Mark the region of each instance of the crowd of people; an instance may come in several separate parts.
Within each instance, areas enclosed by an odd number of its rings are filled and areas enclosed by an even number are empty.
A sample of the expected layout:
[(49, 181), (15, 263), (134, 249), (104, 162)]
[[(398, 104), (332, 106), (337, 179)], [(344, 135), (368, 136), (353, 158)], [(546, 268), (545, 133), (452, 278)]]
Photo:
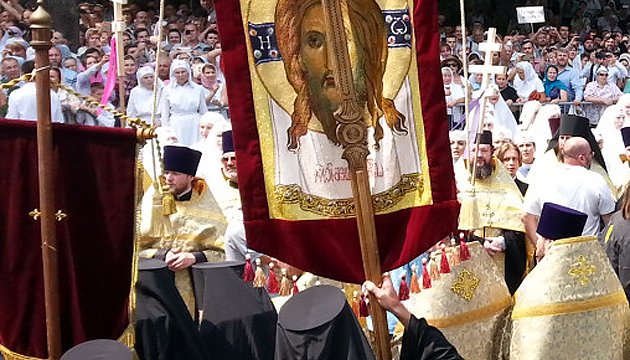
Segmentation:
[[(53, 46), (49, 51), (53, 108), (53, 121), (74, 124), (106, 126), (121, 126), (120, 120), (112, 114), (86, 102), (84, 97), (89, 96), (113, 108), (125, 108), (128, 116), (137, 117), (157, 125), (173, 126), (182, 142), (190, 146), (199, 140), (198, 128), (200, 116), (209, 111), (228, 117), (228, 104), (225, 79), (221, 70), (221, 47), (212, 0), (206, 0), (193, 10), (184, 4), (177, 7), (168, 3), (165, 7), (165, 24), (162, 28), (163, 41), (159, 40), (158, 13), (160, 3), (150, 2), (142, 5), (132, 4), (125, 6), (123, 12), (125, 27), (120, 46), (124, 49), (123, 67), (117, 72), (123, 75), (125, 98), (120, 100), (118, 77), (113, 91), (103, 96), (110, 72), (112, 39), (116, 37), (112, 31), (113, 11), (111, 1), (79, 3), (81, 44), (70, 44), (62, 32), (54, 31), (52, 38)], [(29, 20), (31, 9), (22, 7), (19, 1), (2, 2), (0, 46), (2, 70), (2, 84), (17, 79), (33, 70), (34, 50), (30, 47)], [(0, 115), (16, 119), (34, 119), (34, 109), (28, 100), (11, 99), (11, 94), (25, 85), (22, 81), (0, 93)], [(60, 107), (62, 115), (54, 110)]]

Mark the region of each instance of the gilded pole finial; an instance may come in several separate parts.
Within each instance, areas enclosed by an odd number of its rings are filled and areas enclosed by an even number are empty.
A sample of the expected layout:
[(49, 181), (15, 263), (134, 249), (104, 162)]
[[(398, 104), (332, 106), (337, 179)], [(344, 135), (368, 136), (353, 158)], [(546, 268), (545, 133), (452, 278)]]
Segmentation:
[(44, 0), (38, 0), (38, 5), (37, 9), (33, 12), (29, 18), (31, 24), (30, 29), (46, 28), (52, 28), (52, 18), (50, 14), (45, 10), (44, 5)]

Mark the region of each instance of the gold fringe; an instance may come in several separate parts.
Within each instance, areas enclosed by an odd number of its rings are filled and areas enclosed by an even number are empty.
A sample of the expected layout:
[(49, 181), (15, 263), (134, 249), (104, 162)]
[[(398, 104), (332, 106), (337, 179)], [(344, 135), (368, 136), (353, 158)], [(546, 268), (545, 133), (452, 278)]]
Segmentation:
[(429, 324), (433, 326), (441, 329), (454, 326), (460, 326), (475, 321), (489, 317), (498, 313), (508, 307), (512, 304), (512, 297), (506, 297), (498, 301), (488, 305), (472, 311), (464, 313), (443, 318), (433, 319), (426, 319)]
[(541, 316), (547, 316), (562, 315), (593, 310), (606, 307), (623, 304), (627, 306), (628, 302), (624, 291), (619, 291), (611, 294), (590, 299), (563, 303), (537, 305), (537, 306), (514, 308), (512, 315), (512, 319), (515, 320), (525, 318)]

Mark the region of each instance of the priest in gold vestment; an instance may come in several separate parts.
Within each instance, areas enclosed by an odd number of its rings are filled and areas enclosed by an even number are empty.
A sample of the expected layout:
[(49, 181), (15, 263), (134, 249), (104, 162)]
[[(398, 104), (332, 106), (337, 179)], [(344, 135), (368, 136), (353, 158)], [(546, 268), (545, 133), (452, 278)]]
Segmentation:
[(176, 285), (191, 315), (195, 316), (195, 304), (189, 268), (196, 263), (223, 261), (225, 257), (223, 237), (226, 226), (226, 222), (219, 207), (204, 180), (195, 176), (201, 156), (200, 152), (184, 146), (164, 146), (164, 175), (168, 190), (175, 198), (175, 212), (169, 215), (162, 213), (165, 209), (160, 192), (153, 185), (148, 189), (142, 200), (142, 214), (139, 249), (141, 257), (154, 258), (165, 261), (170, 270), (174, 271)]
[(515, 295), (515, 303), (512, 314), (512, 331), (510, 351), (510, 360), (527, 360), (552, 359), (556, 360), (591, 359), (621, 360), (630, 358), (627, 348), (630, 313), (625, 293), (596, 237), (592, 236), (581, 236), (588, 215), (572, 209), (552, 203), (544, 203), (537, 231), (539, 239), (537, 252), (543, 258), (524, 280)]
[[(496, 259), (505, 275), (505, 280), (512, 295), (516, 290), (524, 277), (528, 266), (528, 260), (533, 257), (534, 245), (526, 242), (524, 235), (524, 227), (520, 219), (523, 200), (522, 195), (516, 184), (504, 167), (502, 163), (493, 157), (492, 132), (485, 131), (479, 135), (479, 146), (471, 145), (471, 156), (475, 156), (476, 160), (475, 173), (471, 176), (469, 167), (462, 166), (456, 169), (457, 186), (459, 192), (458, 197), (461, 203), (459, 226), (460, 230), (469, 230), (475, 234), (472, 239), (481, 241), (488, 252)], [(466, 164), (470, 166), (471, 160)]]

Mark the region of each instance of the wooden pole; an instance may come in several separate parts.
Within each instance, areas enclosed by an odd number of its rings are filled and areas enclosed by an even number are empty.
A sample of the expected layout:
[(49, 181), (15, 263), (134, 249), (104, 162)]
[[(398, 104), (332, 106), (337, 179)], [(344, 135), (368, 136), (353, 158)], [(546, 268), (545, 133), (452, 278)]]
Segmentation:
[[(335, 36), (327, 36), (328, 57), (334, 74), (335, 85), (341, 96), (341, 105), (334, 114), (337, 124), (337, 136), (344, 149), (342, 157), (347, 161), (351, 175), (352, 188), (365, 277), (376, 284), (382, 284), (382, 274), (375, 228), (373, 206), (366, 161), (369, 151), (367, 145), (367, 125), (363, 118), (364, 111), (357, 103), (344, 23), (341, 0), (322, 0), (327, 33)], [(386, 313), (371, 293), (370, 295), (370, 308), (375, 337), (375, 352), (378, 360), (391, 360), (390, 341)]]
[(30, 16), (32, 39), (31, 45), (35, 49), (36, 78), (37, 114), (38, 118), (37, 123), (38, 163), (41, 231), (45, 300), (48, 359), (55, 360), (59, 359), (61, 355), (61, 339), (59, 310), (57, 245), (55, 220), (54, 195), (54, 166), (51, 119), (51, 105), (48, 50), (52, 47), (51, 39), (52, 17), (43, 9), (43, 0), (38, 0), (38, 9)]
[[(125, 29), (125, 24), (123, 16), (123, 10), (122, 5), (126, 3), (126, 0), (113, 0), (114, 20), (112, 24), (112, 28), (116, 41), (116, 54), (117, 72), (119, 96), (119, 111), (125, 113), (126, 106), (125, 102), (126, 98), (125, 85), (124, 60), (123, 33)], [(125, 121), (121, 118), (121, 127), (126, 127)]]

